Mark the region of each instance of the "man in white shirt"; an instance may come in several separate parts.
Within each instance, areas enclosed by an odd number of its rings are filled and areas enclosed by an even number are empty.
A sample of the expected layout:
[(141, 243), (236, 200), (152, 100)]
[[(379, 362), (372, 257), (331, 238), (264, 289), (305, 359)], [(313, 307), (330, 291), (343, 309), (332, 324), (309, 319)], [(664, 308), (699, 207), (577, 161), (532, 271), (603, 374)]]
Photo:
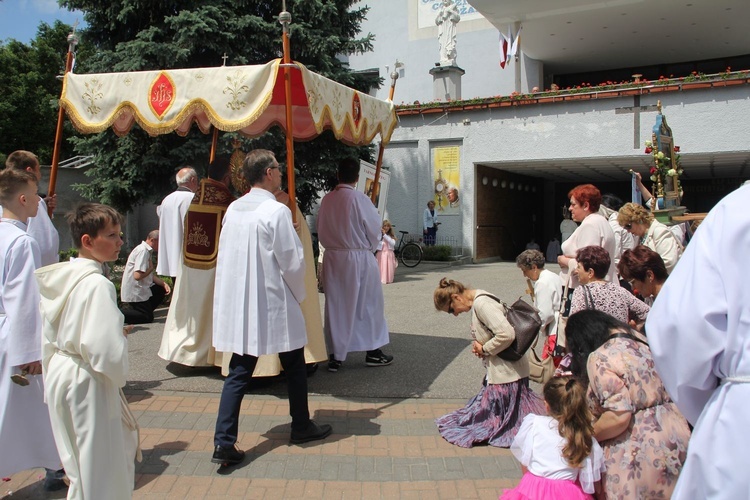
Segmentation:
[(184, 220), (199, 184), (198, 175), (192, 167), (184, 167), (176, 174), (177, 190), (165, 197), (161, 205), (156, 209), (159, 216), (159, 229), (162, 250), (159, 252), (156, 272), (163, 276), (177, 277), (180, 273), (182, 264), (183, 250)]
[(333, 431), (330, 425), (319, 425), (310, 419), (307, 392), (307, 373), (303, 348), (307, 343), (305, 322), (300, 304), (306, 297), (304, 249), (294, 227), (289, 207), (277, 201), (273, 193), (280, 189), (282, 176), (273, 152), (265, 150), (254, 150), (247, 154), (242, 169), (245, 180), (252, 187), (249, 193), (230, 204), (225, 215), (219, 241), (214, 295), (213, 344), (216, 351), (233, 353), (222, 391), (214, 438), (214, 451), (211, 462), (221, 464), (236, 464), (243, 461), (245, 453), (236, 447), (241, 404), (259, 357), (265, 354), (278, 354), (286, 376), (291, 418), (291, 444), (297, 444), (325, 438)]
[(152, 255), (154, 251), (158, 252), (159, 242), (159, 230), (152, 230), (144, 241), (134, 248), (129, 256), (122, 276), (121, 287), (121, 299), (123, 303), (123, 312), (126, 324), (139, 324), (152, 323), (154, 319), (154, 310), (163, 302), (165, 295), (170, 294), (170, 286), (154, 274)]
[[(59, 235), (48, 214), (48, 207), (55, 210), (58, 196), (53, 196), (40, 199), (38, 212), (36, 216), (29, 218), (27, 224), (27, 233), (38, 243), (40, 251), (40, 267), (53, 264), (59, 262)], [(6, 168), (29, 171), (35, 175), (38, 183), (42, 177), (40, 166), (37, 156), (29, 151), (19, 150), (10, 154), (6, 160)], [(0, 216), (2, 216), (2, 210), (0, 206)]]
[(324, 333), (330, 355), (328, 370), (336, 373), (349, 352), (367, 351), (365, 361), (368, 366), (384, 366), (392, 363), (393, 357), (383, 353), (380, 348), (389, 342), (389, 334), (384, 313), (384, 300), (378, 264), (373, 254), (378, 248), (382, 233), (380, 215), (370, 199), (355, 189), (359, 176), (359, 162), (354, 159), (345, 159), (339, 164), (338, 173), (339, 185), (322, 199), (318, 215), (318, 232), (320, 241), (325, 248), (322, 276), (326, 296)]

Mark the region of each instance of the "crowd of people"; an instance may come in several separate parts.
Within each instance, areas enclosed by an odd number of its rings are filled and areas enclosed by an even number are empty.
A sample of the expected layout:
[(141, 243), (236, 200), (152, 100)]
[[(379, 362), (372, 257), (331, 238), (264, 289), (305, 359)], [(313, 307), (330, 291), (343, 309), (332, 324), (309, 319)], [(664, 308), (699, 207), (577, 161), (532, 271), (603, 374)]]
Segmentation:
[[(541, 358), (553, 357), (557, 348), (567, 353), (543, 388), (545, 407), (542, 411), (524, 402), (523, 393), (512, 406), (485, 394), (496, 380), (489, 368), (482, 391), (464, 408), (436, 420), (444, 439), (462, 446), (481, 444), (508, 446), (523, 466), (524, 476), (516, 488), (503, 492), (503, 499), (554, 498), (737, 498), (747, 496), (747, 481), (731, 474), (740, 474), (738, 447), (729, 444), (732, 439), (746, 440), (737, 420), (748, 379), (744, 356), (750, 339), (745, 318), (749, 311), (744, 277), (748, 268), (737, 255), (736, 248), (750, 248), (748, 205), (750, 186), (742, 187), (727, 197), (711, 212), (686, 250), (679, 238), (642, 206), (609, 197), (604, 212), (600, 191), (591, 185), (580, 185), (569, 192), (572, 220), (581, 224), (563, 241), (559, 277), (544, 268), (545, 258), (537, 249), (526, 249), (515, 261), (525, 277), (532, 282), (532, 297), (542, 322), (539, 335), (546, 338)], [(498, 355), (514, 341), (514, 330), (505, 317), (506, 307), (495, 307), (486, 299), (475, 305), (472, 300), (488, 292), (472, 290), (453, 280), (442, 279), (434, 294), (436, 309), (454, 314), (472, 311), (472, 352), (483, 359), (488, 367), (505, 363)], [(515, 364), (515, 382), (523, 387), (528, 383), (528, 357)], [(558, 327), (564, 331), (565, 345), (557, 345)], [(569, 290), (570, 304), (566, 309), (565, 290)]]
[[(395, 239), (390, 221), (382, 221), (371, 201), (356, 189), (360, 163), (353, 159), (340, 162), (337, 187), (323, 198), (318, 217), (318, 237), (326, 249), (321, 276), (326, 290), (325, 318), (321, 318), (310, 232), (298, 209), (294, 218), (282, 185), (282, 171), (272, 151), (254, 149), (243, 160), (242, 171), (248, 190), (236, 200), (230, 190), (229, 159), (221, 156), (210, 166), (208, 179), (199, 180), (192, 167), (179, 170), (178, 189), (162, 203), (160, 226), (129, 254), (123, 277), (121, 313), (105, 265), (119, 259), (122, 215), (108, 206), (86, 202), (67, 215), (78, 257), (62, 264), (42, 260), (43, 254), (60, 245), (45, 210), (57, 201), (38, 197), (39, 159), (27, 151), (12, 153), (0, 175), (0, 261), (4, 270), (0, 284), (0, 447), (0, 472), (4, 477), (32, 467), (46, 467), (45, 488), (54, 489), (69, 483), (69, 498), (131, 498), (136, 460), (140, 458), (139, 428), (122, 391), (128, 376), (127, 338), (132, 324), (153, 321), (153, 309), (173, 289), (156, 274), (160, 268), (173, 279), (174, 291), (158, 356), (187, 366), (221, 366), (226, 377), (220, 398), (211, 462), (223, 465), (240, 464), (246, 457), (237, 442), (241, 403), (252, 377), (285, 373), (291, 421), (290, 444), (321, 440), (333, 433), (332, 425), (311, 420), (308, 405), (307, 378), (310, 365), (326, 361), (329, 373), (341, 370), (349, 352), (364, 351), (367, 367), (388, 366), (394, 358), (381, 349), (389, 343), (382, 285), (393, 281)], [(455, 316), (470, 313), (471, 353), (483, 362), (485, 371), (480, 390), (465, 406), (436, 420), (438, 433), (448, 442), (466, 448), (482, 445), (510, 448), (524, 468), (522, 481), (501, 498), (676, 498), (741, 497), (748, 489), (739, 454), (747, 439), (739, 427), (747, 384), (749, 306), (744, 248), (750, 248), (750, 185), (739, 189), (717, 205), (688, 247), (645, 208), (603, 195), (589, 183), (569, 191), (571, 220), (579, 224), (562, 243), (558, 274), (546, 268), (544, 254), (530, 247), (515, 260), (529, 284), (540, 321), (541, 359), (553, 358), (557, 375), (544, 381), (541, 397), (531, 387), (528, 355), (515, 358), (503, 354), (519, 340), (507, 308), (496, 295), (449, 278), (441, 279), (433, 294), (435, 309)], [(427, 204), (425, 236), (438, 227)]]

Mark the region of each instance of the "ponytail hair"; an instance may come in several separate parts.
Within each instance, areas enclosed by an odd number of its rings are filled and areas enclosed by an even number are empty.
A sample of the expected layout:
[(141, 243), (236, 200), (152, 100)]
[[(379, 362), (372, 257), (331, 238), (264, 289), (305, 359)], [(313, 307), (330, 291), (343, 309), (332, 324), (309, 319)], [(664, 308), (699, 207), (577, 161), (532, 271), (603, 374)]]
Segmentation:
[(571, 467), (580, 467), (591, 452), (593, 445), (593, 426), (591, 422), (591, 414), (588, 408), (585, 387), (579, 380), (572, 376), (564, 376), (550, 379), (544, 386), (543, 391), (544, 398), (549, 406), (551, 416), (558, 421), (558, 431), (566, 442), (562, 450), (563, 456)]
[(466, 289), (466, 287), (460, 282), (446, 278), (442, 278), (440, 281), (438, 286), (434, 292), (434, 302), (435, 308), (439, 311), (445, 311), (449, 306), (451, 300), (451, 296), (455, 294), (463, 294)]

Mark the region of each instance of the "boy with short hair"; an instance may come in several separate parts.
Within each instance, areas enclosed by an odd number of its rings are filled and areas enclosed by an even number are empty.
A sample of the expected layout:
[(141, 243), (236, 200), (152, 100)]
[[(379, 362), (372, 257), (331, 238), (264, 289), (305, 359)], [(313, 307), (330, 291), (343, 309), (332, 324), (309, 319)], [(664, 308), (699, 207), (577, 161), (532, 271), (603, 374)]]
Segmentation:
[[(57, 203), (57, 194), (39, 200), (39, 208), (36, 216), (30, 217), (27, 223), (27, 232), (39, 245), (41, 265), (36, 267), (44, 266), (59, 262), (59, 235), (47, 212), (48, 208), (55, 210)], [(42, 180), (42, 174), (39, 161), (34, 153), (22, 150), (17, 150), (8, 155), (4, 168), (31, 172), (35, 177), (38, 184)], [(2, 214), (2, 207), (0, 207), (0, 214)]]
[(123, 328), (123, 317), (117, 307), (115, 286), (102, 274), (102, 264), (117, 260), (122, 243), (120, 228), (122, 217), (116, 210), (102, 204), (88, 203), (80, 206), (68, 216), (72, 238), (79, 252), (79, 258), (40, 269), (36, 272), (42, 298), (43, 336), (43, 364), (47, 399), (54, 434), (65, 470), (70, 480), (69, 498), (131, 499), (134, 483), (134, 458), (141, 459), (138, 444), (138, 427), (121, 390), (127, 381), (128, 365), (126, 333)]
[[(47, 407), (44, 402), (44, 389), (41, 362), (41, 318), (39, 312), (39, 293), (33, 272), (40, 260), (38, 243), (26, 231), (26, 221), (38, 213), (37, 178), (31, 172), (7, 169), (0, 172), (0, 203), (3, 207), (3, 216), (0, 220), (0, 308), (0, 451), (0, 477), (7, 477), (23, 470), (39, 467), (54, 469), (59, 468), (59, 459), (53, 436)], [(11, 381), (11, 375), (24, 375), (29, 384), (23, 387)]]

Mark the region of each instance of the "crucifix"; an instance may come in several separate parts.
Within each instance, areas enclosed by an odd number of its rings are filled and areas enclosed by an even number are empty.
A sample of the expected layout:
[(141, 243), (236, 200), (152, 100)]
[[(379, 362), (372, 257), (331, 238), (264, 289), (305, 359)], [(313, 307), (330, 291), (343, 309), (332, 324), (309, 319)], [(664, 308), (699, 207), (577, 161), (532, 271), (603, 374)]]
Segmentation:
[(223, 62), (222, 66), (226, 66), (226, 62), (228, 58), (227, 54), (225, 52), (224, 55), (222, 57)]
[(634, 98), (634, 105), (631, 107), (627, 107), (615, 108), (615, 114), (623, 114), (632, 113), (634, 116), (634, 149), (638, 149), (641, 147), (640, 128), (640, 113), (643, 112), (657, 111), (657, 105), (640, 106), (640, 95), (636, 95)]

